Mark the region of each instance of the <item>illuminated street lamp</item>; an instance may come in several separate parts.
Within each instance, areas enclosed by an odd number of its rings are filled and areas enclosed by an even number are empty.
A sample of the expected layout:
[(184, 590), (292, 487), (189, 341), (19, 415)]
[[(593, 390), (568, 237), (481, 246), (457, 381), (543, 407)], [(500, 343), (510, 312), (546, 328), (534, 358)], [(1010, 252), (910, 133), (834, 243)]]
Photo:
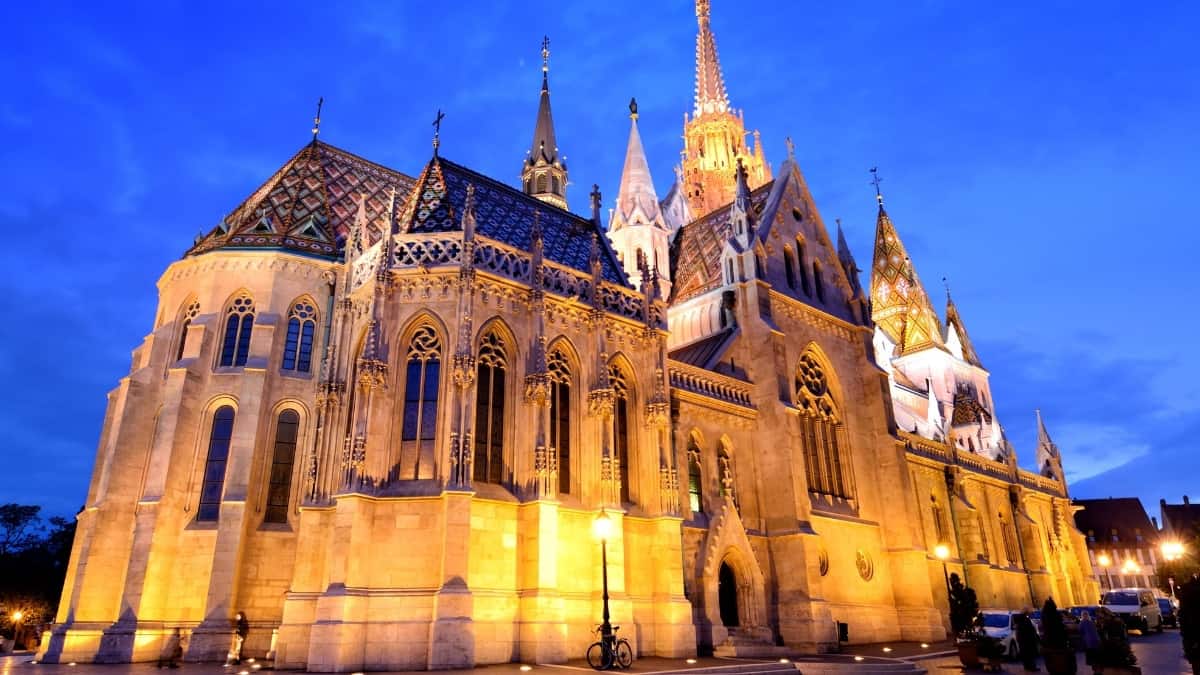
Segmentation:
[(14, 650), (20, 648), (21, 643), (21, 632), (19, 623), (23, 617), (23, 611), (17, 610), (12, 613), (11, 618), (13, 624), (14, 634)]
[[(1161, 548), (1165, 561), (1169, 562), (1173, 562), (1182, 558), (1185, 552), (1183, 544), (1177, 541), (1167, 541), (1162, 544)], [(1175, 598), (1175, 584), (1174, 575), (1168, 576), (1171, 598)]]
[[(1128, 577), (1140, 574), (1141, 568), (1137, 562), (1131, 558), (1127, 558), (1120, 569), (1123, 576)], [(1132, 585), (1137, 585), (1136, 580)]]
[(1107, 554), (1101, 553), (1096, 558), (1097, 565), (1104, 570), (1108, 588), (1111, 590), (1113, 586), (1109, 570), (1110, 565), (1112, 564), (1112, 560)]
[(949, 547), (945, 544), (938, 543), (934, 549), (934, 554), (937, 559), (941, 561), (948, 594), (948, 598), (951, 590), (946, 561), (950, 554)]
[(607, 644), (613, 640), (613, 631), (610, 621), (607, 564), (607, 556), (606, 552), (607, 540), (611, 537), (613, 525), (612, 520), (603, 509), (593, 522), (593, 534), (601, 541), (602, 551), (602, 578), (603, 620), (600, 628), (601, 640)]

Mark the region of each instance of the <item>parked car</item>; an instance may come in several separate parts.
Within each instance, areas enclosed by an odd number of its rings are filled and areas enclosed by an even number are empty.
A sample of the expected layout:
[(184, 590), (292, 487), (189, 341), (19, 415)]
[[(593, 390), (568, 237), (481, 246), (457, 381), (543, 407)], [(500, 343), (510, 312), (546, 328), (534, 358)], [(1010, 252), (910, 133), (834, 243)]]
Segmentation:
[(983, 629), (985, 634), (999, 643), (1005, 655), (1013, 659), (1018, 657), (1018, 650), (1014, 618), (1021, 612), (998, 609), (986, 609), (981, 611)]
[(1102, 599), (1102, 605), (1122, 618), (1128, 630), (1138, 630), (1144, 633), (1151, 631), (1161, 632), (1163, 628), (1163, 618), (1153, 590), (1146, 588), (1126, 588), (1112, 590), (1105, 593)]
[(1179, 628), (1178, 615), (1178, 611), (1176, 603), (1172, 598), (1160, 598), (1156, 598), (1162, 617), (1162, 624), (1165, 626), (1170, 626), (1175, 628)]

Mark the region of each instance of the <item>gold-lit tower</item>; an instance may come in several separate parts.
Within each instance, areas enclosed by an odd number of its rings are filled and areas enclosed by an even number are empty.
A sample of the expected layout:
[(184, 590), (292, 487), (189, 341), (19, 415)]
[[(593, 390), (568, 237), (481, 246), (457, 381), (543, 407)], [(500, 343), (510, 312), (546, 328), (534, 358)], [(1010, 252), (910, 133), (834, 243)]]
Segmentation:
[(771, 180), (771, 169), (765, 158), (758, 132), (754, 131), (754, 147), (752, 151), (747, 147), (743, 111), (731, 108), (719, 63), (715, 41), (710, 24), (710, 0), (696, 0), (696, 11), (699, 27), (696, 45), (696, 82), (694, 111), (690, 119), (685, 112), (684, 134), (685, 142), (682, 170), (685, 192), (692, 215), (699, 217), (731, 202), (735, 195), (735, 173), (739, 157), (746, 171), (749, 187), (754, 189)]
[(537, 119), (531, 148), (523, 166), (521, 177), (524, 193), (566, 210), (567, 167), (559, 155), (551, 112), (548, 79), (549, 39), (544, 38), (542, 44), (543, 63), (542, 68), (543, 77)]

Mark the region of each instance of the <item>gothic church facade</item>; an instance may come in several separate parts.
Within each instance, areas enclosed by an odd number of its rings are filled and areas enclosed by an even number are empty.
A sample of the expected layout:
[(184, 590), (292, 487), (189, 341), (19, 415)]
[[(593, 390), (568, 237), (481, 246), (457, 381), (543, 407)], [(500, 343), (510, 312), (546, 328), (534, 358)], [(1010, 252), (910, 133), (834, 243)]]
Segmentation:
[(554, 135), (546, 52), (535, 134), (517, 188), (484, 176), (437, 153), (412, 177), (313, 139), (161, 276), (156, 321), (109, 400), (86, 507), (82, 512), (57, 622), (38, 656), (42, 661), (139, 661), (157, 658), (164, 637), (178, 627), (186, 633), (188, 660), (224, 660), (235, 611), (251, 619), (247, 650), (282, 667), (332, 672), (453, 668), (513, 661), (555, 663), (582, 656), (601, 614), (601, 551), (591, 526), (601, 512), (615, 521), (606, 561), (613, 618), (641, 655), (760, 654), (829, 649), (843, 621), (853, 642), (942, 639), (947, 627), (940, 543), (987, 607), (1022, 607), (1052, 596), (1062, 605), (1090, 601), (1097, 593), (1081, 535), (1074, 529), (1059, 452), (1039, 420), (1038, 473), (1020, 469), (995, 412), (986, 372), (952, 301), (941, 322), (880, 199), (869, 288), (865, 289), (840, 229), (831, 238), (792, 152), (773, 169), (728, 98), (705, 0), (698, 1), (695, 113), (685, 119), (683, 158), (670, 192), (659, 200), (641, 141), (635, 103), (618, 195), (606, 224), (596, 188), (586, 217), (567, 211), (567, 170)]

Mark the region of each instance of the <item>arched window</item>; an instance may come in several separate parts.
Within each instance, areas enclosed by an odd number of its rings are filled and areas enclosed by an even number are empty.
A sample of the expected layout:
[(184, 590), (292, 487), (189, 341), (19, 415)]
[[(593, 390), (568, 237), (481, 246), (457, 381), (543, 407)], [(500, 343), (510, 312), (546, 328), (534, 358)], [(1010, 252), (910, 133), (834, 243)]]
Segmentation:
[(311, 371), (313, 340), (316, 324), (316, 309), (309, 300), (301, 300), (294, 304), (289, 312), (282, 369), (286, 371), (293, 371), (307, 373)]
[(822, 277), (821, 276), (821, 268), (818, 262), (813, 261), (812, 266), (813, 282), (816, 292), (817, 297), (820, 302), (824, 302), (825, 300)]
[(555, 349), (548, 358), (548, 369), (550, 380), (550, 428), (549, 451), (557, 457), (559, 486), (559, 493), (567, 494), (571, 493), (571, 376), (568, 360), (562, 350)]
[(984, 560), (990, 560), (990, 548), (986, 529), (986, 525), (982, 515), (977, 515), (977, 523), (980, 533), (981, 553)]
[(613, 450), (619, 466), (620, 492), (620, 498), (623, 503), (630, 501), (629, 471), (630, 451), (630, 424), (631, 396), (627, 380), (622, 370), (613, 364), (610, 368), (610, 381), (614, 391), (613, 432)]
[(702, 474), (700, 454), (700, 448), (693, 438), (689, 443), (687, 451), (688, 491), (690, 511), (694, 514), (703, 513), (702, 494)]
[(536, 176), (537, 193), (542, 193), (547, 192), (548, 180), (547, 174), (543, 173)]
[(786, 247), (784, 249), (784, 265), (788, 288), (795, 290), (796, 282), (794, 264), (794, 257), (790, 248)]
[(178, 341), (176, 357), (175, 361), (182, 359), (186, 348), (188, 329), (194, 319), (198, 316), (199, 310), (199, 305), (198, 301), (193, 300), (181, 314), (178, 332)]
[(1005, 549), (1005, 554), (1010, 566), (1015, 567), (1019, 564), (1018, 549), (1014, 529), (1006, 522), (1003, 513), (999, 513), (998, 518)]
[(560, 181), (557, 175), (552, 176), (551, 182), (552, 186), (552, 192), (555, 194), (561, 194)]
[(796, 403), (801, 411), (800, 420), (806, 467), (810, 492), (836, 498), (853, 499), (853, 474), (848, 462), (843, 462), (842, 452), (846, 447), (844, 424), (841, 420), (827, 381), (824, 367), (814, 354), (809, 352), (802, 355), (795, 376)]
[(489, 483), (501, 483), (503, 476), (505, 405), (507, 356), (502, 339), (493, 331), (483, 339), (479, 351), (477, 385), (474, 464), (473, 474), (475, 481)]
[(799, 273), (802, 291), (807, 295), (811, 295), (811, 290), (806, 266), (805, 243), (798, 238), (796, 242), (797, 260), (797, 270)]
[(244, 366), (247, 359), (254, 320), (254, 304), (250, 296), (243, 294), (235, 298), (228, 306), (226, 310), (226, 323), (219, 364), (221, 366)]
[[(435, 451), (436, 427), (440, 378), (440, 355), (441, 347), (438, 335), (431, 326), (423, 326), (414, 333), (409, 344), (405, 370), (404, 393), (404, 404), (401, 427), (401, 465), (405, 471), (405, 477), (420, 478), (422, 465), (432, 468)], [(412, 474), (407, 473), (407, 467), (412, 467)]]
[(765, 277), (765, 262), (764, 257), (760, 252), (756, 252), (754, 256), (755, 272), (757, 278), (762, 279)]
[(266, 509), (264, 521), (270, 523), (286, 523), (288, 519), (292, 475), (298, 438), (299, 423), (300, 419), (297, 412), (289, 409), (281, 412), (278, 416), (270, 475)]
[(197, 521), (214, 521), (218, 519), (235, 415), (233, 407), (227, 405), (218, 408), (213, 417), (197, 515)]

